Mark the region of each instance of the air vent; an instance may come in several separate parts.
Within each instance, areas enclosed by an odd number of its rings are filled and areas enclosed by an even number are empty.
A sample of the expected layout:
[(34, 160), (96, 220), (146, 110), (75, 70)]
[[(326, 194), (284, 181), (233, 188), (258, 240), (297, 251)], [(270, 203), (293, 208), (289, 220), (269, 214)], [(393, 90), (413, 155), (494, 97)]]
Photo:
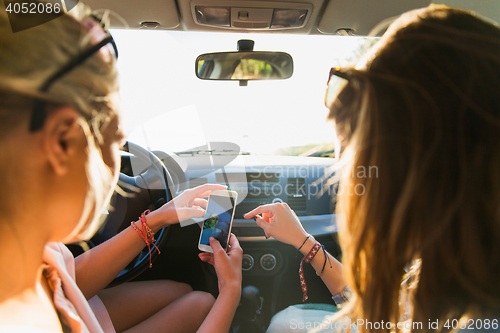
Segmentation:
[(189, 182), (190, 188), (194, 188), (194, 187), (202, 185), (207, 183), (207, 178), (190, 178)]
[(288, 178), (288, 182), (286, 188), (286, 193), (288, 197), (287, 203), (294, 211), (298, 212), (302, 211), (302, 212), (306, 211), (307, 207), (306, 208), (307, 200), (307, 193), (306, 186), (304, 178)]

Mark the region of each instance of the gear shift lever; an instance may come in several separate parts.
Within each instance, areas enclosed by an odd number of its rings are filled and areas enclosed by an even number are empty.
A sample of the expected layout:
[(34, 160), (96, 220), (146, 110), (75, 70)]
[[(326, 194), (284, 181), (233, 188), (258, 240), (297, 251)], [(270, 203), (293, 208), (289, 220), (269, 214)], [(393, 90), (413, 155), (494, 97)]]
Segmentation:
[(256, 316), (260, 314), (261, 310), (261, 304), (260, 293), (259, 289), (253, 286), (245, 286), (242, 291), (241, 305), (242, 307), (243, 317), (248, 320), (253, 320)]

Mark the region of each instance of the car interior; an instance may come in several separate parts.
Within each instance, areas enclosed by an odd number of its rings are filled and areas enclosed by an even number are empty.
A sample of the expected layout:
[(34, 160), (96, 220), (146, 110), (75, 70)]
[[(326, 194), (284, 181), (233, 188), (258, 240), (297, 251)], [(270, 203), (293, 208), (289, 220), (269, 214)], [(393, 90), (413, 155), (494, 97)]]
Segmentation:
[[(291, 305), (301, 303), (302, 295), (298, 273), (301, 256), (293, 247), (267, 237), (252, 219), (246, 220), (243, 215), (260, 205), (285, 201), (295, 211), (306, 231), (324, 245), (327, 251), (341, 261), (341, 253), (336, 231), (335, 198), (338, 190), (335, 166), (338, 161), (338, 146), (333, 126), (325, 121), (328, 110), (323, 106), (329, 68), (354, 63), (380, 37), (395, 18), (408, 10), (428, 6), (431, 0), (154, 0), (86, 0), (86, 4), (98, 13), (110, 15), (110, 30), (118, 47), (123, 120), (128, 141), (123, 150), (119, 185), (127, 195), (115, 193), (108, 211), (103, 212), (103, 226), (91, 240), (69, 246), (75, 255), (108, 239), (126, 227), (145, 210), (158, 208), (185, 190), (206, 183), (222, 184), (239, 193), (232, 228), (244, 251), (243, 264), (242, 298), (232, 325), (232, 332), (264, 332), (274, 314)], [(198, 259), (201, 220), (193, 220), (161, 230), (157, 236), (156, 248), (152, 252), (153, 265), (150, 269), (147, 247), (111, 284), (109, 288), (128, 281), (167, 279), (188, 283), (196, 290), (203, 290), (217, 296), (218, 284), (213, 266)], [(500, 0), (435, 0), (440, 3), (473, 11), (489, 20), (500, 22)], [(307, 302), (334, 304), (332, 296), (311, 267), (304, 266), (309, 289)], [(376, 177), (377, 170), (362, 170)]]

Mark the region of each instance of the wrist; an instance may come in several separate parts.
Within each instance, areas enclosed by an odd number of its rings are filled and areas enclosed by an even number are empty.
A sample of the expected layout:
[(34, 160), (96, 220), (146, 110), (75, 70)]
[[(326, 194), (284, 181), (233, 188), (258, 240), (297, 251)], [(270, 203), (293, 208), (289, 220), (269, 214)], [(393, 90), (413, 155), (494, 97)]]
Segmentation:
[(296, 248), (296, 249), (300, 251), (305, 246), (306, 240), (307, 240), (312, 237), (312, 236), (304, 232), (304, 233), (297, 237), (296, 238), (294, 243), (292, 244), (290, 244)]
[(220, 295), (224, 295), (225, 297), (237, 299), (239, 301), (241, 297), (241, 284), (233, 283), (227, 285), (222, 288), (221, 287)]
[(162, 221), (161, 214), (157, 211), (159, 210), (155, 210), (145, 216), (146, 220), (146, 223), (151, 230), (155, 233), (162, 228), (166, 226), (166, 225), (167, 224)]
[(304, 245), (299, 249), (300, 253), (304, 255), (304, 256), (308, 254), (316, 243), (316, 241), (313, 236), (309, 235), (309, 238), (305, 241)]

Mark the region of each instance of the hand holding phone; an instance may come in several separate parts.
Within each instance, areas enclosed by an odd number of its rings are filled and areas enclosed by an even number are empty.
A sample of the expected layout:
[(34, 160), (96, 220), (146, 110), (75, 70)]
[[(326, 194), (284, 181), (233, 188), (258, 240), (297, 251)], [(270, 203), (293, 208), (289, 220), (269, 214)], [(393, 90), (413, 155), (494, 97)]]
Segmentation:
[(226, 253), (217, 240), (211, 238), (211, 244), (214, 254), (203, 252), (199, 254), (201, 260), (213, 265), (217, 274), (219, 294), (212, 309), (204, 322), (200, 328), (200, 331), (214, 332), (214, 330), (227, 333), (230, 329), (230, 325), (239, 302), (241, 298), (242, 276), (242, 261), (243, 251), (234, 235), (230, 235), (229, 249)]
[(211, 245), (214, 250), (214, 253), (201, 252), (198, 257), (203, 261), (209, 263), (214, 266), (220, 283), (219, 288), (219, 292), (223, 290), (220, 289), (228, 285), (233, 284), (239, 286), (241, 289), (242, 259), (243, 251), (235, 235), (231, 233), (229, 241), (229, 248), (226, 254), (217, 240), (212, 240)]
[(224, 250), (227, 251), (228, 243), (231, 232), (232, 225), (237, 197), (237, 193), (233, 191), (223, 190), (219, 190), (211, 192), (208, 202), (198, 247), (201, 251), (208, 252), (213, 252), (212, 248), (210, 245), (210, 237), (217, 239)]

